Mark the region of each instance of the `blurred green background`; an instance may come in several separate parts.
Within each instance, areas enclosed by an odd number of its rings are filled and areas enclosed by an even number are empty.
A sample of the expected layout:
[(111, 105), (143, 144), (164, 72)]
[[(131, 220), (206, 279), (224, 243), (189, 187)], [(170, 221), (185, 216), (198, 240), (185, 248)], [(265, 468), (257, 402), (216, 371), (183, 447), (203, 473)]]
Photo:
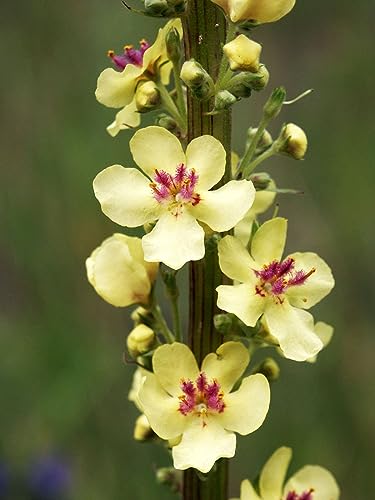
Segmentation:
[[(137, 444), (131, 438), (137, 410), (126, 400), (133, 369), (121, 362), (128, 327), (128, 310), (115, 309), (100, 299), (86, 282), (84, 260), (103, 239), (120, 229), (102, 214), (92, 192), (91, 181), (98, 171), (113, 163), (129, 164), (128, 142), (131, 133), (123, 132), (114, 140), (104, 130), (115, 114), (97, 103), (94, 96), (97, 74), (108, 65), (106, 49), (120, 50), (124, 43), (136, 42), (144, 36), (153, 39), (159, 22), (129, 14), (119, 1), (71, 0), (62, 1), (3, 2), (0, 19), (2, 73), (0, 98), (2, 115), (1, 154), (1, 224), (0, 269), (1, 273), (0, 360), (1, 403), (0, 410), (0, 499), (2, 480), (12, 483), (8, 500), (38, 498), (29, 491), (37, 463), (51, 456), (67, 465), (70, 487), (64, 498), (79, 500), (174, 498), (164, 487), (155, 485), (153, 478), (156, 467), (169, 464), (166, 452), (153, 445)], [(276, 134), (283, 120), (301, 124), (309, 135), (310, 151), (304, 163), (272, 158), (265, 166), (280, 186), (302, 188), (304, 196), (279, 196), (280, 214), (290, 219), (289, 250), (316, 250), (332, 265), (337, 283), (334, 292), (313, 311), (316, 318), (336, 325), (334, 339), (315, 365), (282, 361), (282, 378), (273, 387), (271, 410), (264, 426), (254, 434), (238, 440), (238, 452), (231, 466), (231, 494), (238, 494), (240, 479), (253, 477), (274, 449), (283, 444), (294, 447), (294, 469), (308, 463), (318, 463), (330, 469), (341, 483), (343, 500), (370, 498), (375, 488), (372, 462), (375, 454), (374, 369), (375, 337), (373, 323), (375, 266), (374, 261), (374, 70), (373, 1), (321, 0), (298, 3), (294, 11), (280, 22), (257, 29), (254, 38), (263, 44), (263, 60), (271, 71), (271, 86), (285, 84), (290, 98), (311, 86), (316, 92), (296, 105), (286, 107), (272, 130)], [(247, 127), (259, 120), (259, 109), (269, 91), (237, 106), (234, 115), (234, 148), (241, 153)]]

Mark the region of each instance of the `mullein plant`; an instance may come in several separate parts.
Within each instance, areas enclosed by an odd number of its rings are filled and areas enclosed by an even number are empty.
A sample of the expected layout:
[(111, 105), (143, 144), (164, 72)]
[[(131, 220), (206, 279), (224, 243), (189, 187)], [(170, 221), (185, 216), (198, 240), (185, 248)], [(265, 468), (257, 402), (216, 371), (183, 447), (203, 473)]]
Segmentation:
[[(111, 165), (97, 174), (93, 182), (94, 192), (104, 214), (123, 228), (141, 228), (139, 238), (120, 232), (108, 237), (86, 260), (88, 280), (103, 300), (116, 307), (136, 306), (130, 315), (134, 325), (127, 338), (125, 360), (137, 366), (128, 398), (140, 409), (134, 428), (134, 439), (162, 445), (170, 456), (171, 466), (157, 470), (157, 480), (167, 484), (185, 500), (227, 499), (228, 459), (235, 455), (237, 435), (247, 435), (258, 430), (267, 416), (270, 402), (270, 385), (281, 373), (275, 357), (280, 356), (298, 362), (313, 362), (334, 333), (331, 325), (315, 320), (309, 310), (330, 292), (335, 283), (329, 266), (314, 252), (297, 252), (284, 256), (288, 221), (274, 209), (272, 217), (261, 224), (258, 217), (274, 205), (277, 193), (298, 193), (292, 189), (281, 189), (260, 164), (278, 154), (302, 161), (307, 149), (307, 137), (298, 124), (285, 123), (274, 140), (266, 128), (289, 102), (284, 87), (273, 89), (265, 100), (259, 123), (250, 124), (242, 156), (231, 151), (231, 112), (234, 104), (266, 89), (270, 74), (261, 59), (262, 47), (252, 36), (258, 26), (279, 20), (293, 9), (296, 0), (143, 0), (143, 5), (123, 3), (131, 16), (140, 14), (165, 19), (153, 43), (142, 39), (138, 46), (127, 44), (121, 53), (108, 52), (112, 65), (99, 75), (95, 97), (107, 107), (120, 108), (107, 130), (110, 135), (124, 134), (136, 166)], [(339, 490), (332, 474), (318, 466), (305, 466), (283, 485), (291, 454), (290, 448), (281, 447), (272, 455), (256, 482), (242, 481), (241, 500), (338, 500)], [(157, 280), (163, 282), (171, 308), (171, 325), (166, 319), (156, 292)], [(252, 365), (253, 352), (264, 347), (274, 348), (274, 355)], [(182, 267), (188, 267), (189, 291), (182, 290), (178, 276)], [(154, 115), (155, 125), (140, 128), (142, 114)], [(188, 305), (188, 327), (181, 325), (180, 304)]]

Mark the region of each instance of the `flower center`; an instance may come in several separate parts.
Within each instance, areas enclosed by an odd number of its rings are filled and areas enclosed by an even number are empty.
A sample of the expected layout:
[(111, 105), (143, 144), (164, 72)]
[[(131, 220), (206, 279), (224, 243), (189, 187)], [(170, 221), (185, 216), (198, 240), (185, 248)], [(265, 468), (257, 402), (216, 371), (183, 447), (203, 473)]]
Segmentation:
[(288, 258), (283, 261), (273, 261), (269, 264), (263, 266), (261, 270), (254, 270), (255, 275), (259, 278), (259, 281), (255, 288), (257, 294), (263, 297), (272, 296), (282, 303), (283, 300), (281, 296), (290, 287), (303, 285), (306, 281), (317, 269), (313, 268), (308, 272), (295, 269), (295, 262), (293, 258)]
[(141, 67), (143, 63), (143, 57), (145, 52), (150, 46), (148, 42), (144, 39), (139, 42), (140, 48), (138, 49), (134, 49), (133, 45), (125, 45), (123, 49), (123, 54), (116, 55), (113, 50), (109, 50), (107, 54), (112, 60), (116, 68), (121, 71), (129, 64)]
[(174, 176), (162, 170), (160, 171), (155, 169), (154, 181), (150, 185), (155, 199), (160, 203), (167, 203), (169, 211), (176, 216), (182, 213), (183, 207), (188, 204), (195, 206), (200, 202), (200, 196), (195, 190), (199, 177), (193, 169), (188, 170), (185, 165), (182, 163), (177, 166), (175, 174)]
[(224, 411), (225, 405), (219, 383), (215, 379), (210, 383), (208, 382), (205, 373), (201, 372), (196, 381), (184, 380), (181, 383), (181, 389), (183, 393), (179, 398), (180, 399), (179, 410), (183, 415), (193, 414), (200, 417), (204, 417), (211, 413), (221, 413)]
[(286, 498), (286, 500), (313, 500), (313, 493), (314, 489), (312, 488), (300, 494), (298, 494), (294, 491), (289, 492)]

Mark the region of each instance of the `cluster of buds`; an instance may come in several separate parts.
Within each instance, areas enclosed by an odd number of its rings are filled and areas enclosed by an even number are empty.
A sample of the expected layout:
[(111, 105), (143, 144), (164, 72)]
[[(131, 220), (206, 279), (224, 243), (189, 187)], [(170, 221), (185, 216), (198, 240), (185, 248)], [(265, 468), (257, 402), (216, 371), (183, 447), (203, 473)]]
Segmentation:
[(148, 16), (155, 17), (169, 18), (176, 17), (180, 15), (185, 11), (186, 7), (186, 0), (143, 0), (145, 11), (141, 12)]

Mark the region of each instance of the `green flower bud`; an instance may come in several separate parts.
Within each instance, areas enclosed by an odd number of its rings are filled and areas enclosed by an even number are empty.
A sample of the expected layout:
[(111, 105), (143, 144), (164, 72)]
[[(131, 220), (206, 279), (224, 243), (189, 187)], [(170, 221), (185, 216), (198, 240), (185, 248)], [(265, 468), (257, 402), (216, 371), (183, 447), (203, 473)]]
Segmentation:
[(254, 91), (259, 91), (265, 88), (268, 84), (270, 76), (268, 70), (264, 64), (260, 64), (257, 73), (254, 74), (255, 77), (252, 83), (252, 87)]
[(254, 186), (257, 191), (261, 191), (267, 189), (272, 181), (272, 180), (268, 173), (262, 172), (264, 173), (258, 173), (252, 174), (249, 179), (253, 182)]
[(273, 382), (277, 380), (278, 379), (280, 374), (280, 370), (279, 366), (273, 358), (269, 357), (267, 358), (266, 358), (254, 369), (253, 373), (260, 373), (264, 375), (268, 380), (269, 382)]
[(154, 347), (156, 338), (154, 331), (150, 328), (144, 324), (140, 323), (131, 331), (127, 338), (127, 347), (130, 354), (133, 358), (137, 358), (137, 357), (150, 351)]
[(147, 418), (144, 414), (141, 414), (136, 420), (133, 433), (133, 436), (136, 441), (146, 441), (152, 439), (155, 435), (155, 434), (151, 428), (149, 422)]
[(155, 121), (155, 125), (165, 128), (170, 131), (174, 133), (178, 130), (178, 125), (176, 121), (170, 116), (164, 113), (159, 115), (158, 115)]
[(145, 9), (147, 14), (154, 16), (160, 17), (169, 14), (169, 6), (167, 0), (144, 0)]
[(177, 493), (181, 491), (182, 481), (182, 471), (177, 470), (171, 467), (170, 468), (164, 467), (166, 468), (161, 468), (157, 470), (156, 475), (156, 479), (159, 484), (163, 484), (169, 486), (173, 492)]
[(229, 109), (238, 99), (232, 94), (227, 90), (221, 90), (215, 97), (215, 111), (221, 111), (227, 109)]
[(274, 90), (269, 98), (265, 104), (263, 109), (265, 118), (269, 120), (275, 118), (280, 112), (285, 100), (286, 96), (286, 92), (284, 87), (279, 87)]
[(181, 41), (179, 33), (176, 28), (172, 28), (168, 33), (166, 39), (166, 44), (168, 59), (174, 63), (179, 63), (181, 56)]
[(307, 137), (304, 131), (298, 126), (292, 123), (289, 123), (283, 127), (279, 138), (277, 142), (280, 143), (280, 147), (278, 148), (278, 152), (287, 154), (295, 159), (299, 160), (303, 159), (307, 151), (308, 143)]
[(157, 107), (160, 103), (160, 95), (156, 85), (153, 81), (150, 80), (138, 86), (135, 96), (135, 100), (137, 111), (141, 113), (145, 113)]
[(224, 314), (218, 314), (214, 316), (214, 325), (217, 331), (223, 335), (227, 335), (231, 332), (233, 325), (233, 318), (230, 314), (226, 314), (222, 313)]
[[(262, 150), (262, 151), (268, 148), (273, 142), (273, 140), (271, 134), (266, 130), (265, 130), (262, 135), (260, 140), (259, 141), (257, 146), (257, 150)], [(258, 129), (256, 128), (250, 127), (247, 132), (247, 142), (246, 147), (247, 147), (254, 137)]]
[(191, 91), (194, 97), (198, 99), (205, 100), (211, 97), (214, 93), (214, 83), (211, 77), (207, 72), (198, 62), (193, 59), (185, 62), (182, 67), (180, 76), (183, 81), (186, 85)]

